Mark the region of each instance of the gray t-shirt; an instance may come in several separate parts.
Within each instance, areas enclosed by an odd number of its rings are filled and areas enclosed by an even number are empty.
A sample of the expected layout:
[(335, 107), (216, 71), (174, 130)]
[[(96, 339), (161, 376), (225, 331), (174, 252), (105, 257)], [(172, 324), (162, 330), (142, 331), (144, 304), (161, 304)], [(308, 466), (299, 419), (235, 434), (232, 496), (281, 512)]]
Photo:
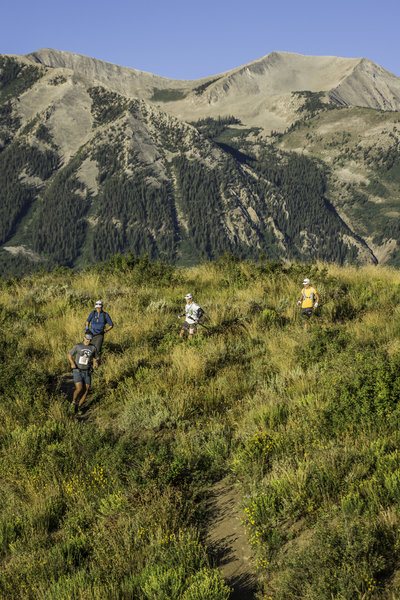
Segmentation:
[(81, 343), (75, 344), (69, 353), (73, 358), (78, 369), (84, 370), (88, 370), (91, 366), (92, 361), (93, 357), (97, 359), (99, 356), (97, 349), (93, 344), (85, 345), (82, 341)]

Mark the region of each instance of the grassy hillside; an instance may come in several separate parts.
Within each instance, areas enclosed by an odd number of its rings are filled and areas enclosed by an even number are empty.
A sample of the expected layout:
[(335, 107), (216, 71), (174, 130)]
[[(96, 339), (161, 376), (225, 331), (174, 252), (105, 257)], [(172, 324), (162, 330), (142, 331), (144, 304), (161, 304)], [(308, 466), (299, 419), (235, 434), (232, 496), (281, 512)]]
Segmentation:
[[(239, 262), (230, 257), (181, 271), (158, 263), (117, 257), (107, 264), (77, 274), (65, 268), (19, 280), (3, 280), (0, 287), (0, 562), (0, 597), (7, 599), (49, 599), (227, 600), (230, 594), (205, 543), (207, 494), (212, 483), (226, 477), (241, 487), (243, 523), (250, 541), (259, 584), (258, 599), (394, 599), (400, 596), (400, 472), (399, 445), (400, 345), (399, 272), (377, 267), (354, 268)], [(102, 366), (94, 376), (87, 409), (82, 418), (72, 414), (68, 401), (66, 352), (81, 338), (88, 313), (100, 296), (116, 325), (106, 339)], [(207, 312), (206, 327), (190, 342), (180, 340), (178, 315), (190, 290)], [(321, 297), (321, 308), (306, 332), (295, 305), (304, 276), (310, 276)]]

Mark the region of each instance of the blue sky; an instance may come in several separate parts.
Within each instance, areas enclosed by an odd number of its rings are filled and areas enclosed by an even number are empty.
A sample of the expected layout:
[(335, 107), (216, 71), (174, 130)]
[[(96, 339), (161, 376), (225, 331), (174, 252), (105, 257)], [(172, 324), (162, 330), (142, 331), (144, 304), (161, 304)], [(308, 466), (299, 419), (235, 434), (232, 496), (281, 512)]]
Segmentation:
[(274, 50), (296, 52), (302, 54), (369, 58), (400, 77), (399, 26), (400, 0), (365, 1), (355, 0), (316, 1), (270, 0), (205, 0), (201, 1), (119, 0), (88, 0), (61, 2), (46, 0), (3, 0), (0, 15), (1, 21), (0, 54), (23, 54), (45, 47), (77, 53), (171, 78), (192, 79), (213, 75), (236, 67), (261, 57)]

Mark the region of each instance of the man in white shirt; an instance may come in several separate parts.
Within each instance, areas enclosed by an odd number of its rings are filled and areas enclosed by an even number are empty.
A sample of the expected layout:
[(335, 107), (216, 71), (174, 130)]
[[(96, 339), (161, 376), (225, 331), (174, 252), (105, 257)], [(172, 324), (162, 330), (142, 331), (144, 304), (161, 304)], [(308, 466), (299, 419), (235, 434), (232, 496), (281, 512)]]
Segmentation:
[(196, 333), (197, 329), (197, 325), (199, 321), (200, 316), (199, 311), (203, 312), (199, 305), (194, 302), (192, 294), (188, 293), (185, 297), (186, 303), (185, 310), (184, 314), (178, 315), (181, 317), (185, 316), (185, 320), (182, 326), (180, 333), (180, 337), (183, 338), (187, 330), (189, 340)]

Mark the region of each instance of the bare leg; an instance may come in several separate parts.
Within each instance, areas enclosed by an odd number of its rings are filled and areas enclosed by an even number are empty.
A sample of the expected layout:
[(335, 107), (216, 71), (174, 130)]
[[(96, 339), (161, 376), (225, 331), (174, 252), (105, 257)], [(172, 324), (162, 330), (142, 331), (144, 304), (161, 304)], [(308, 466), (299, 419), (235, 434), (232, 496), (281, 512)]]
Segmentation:
[(184, 329), (181, 329), (180, 334), (179, 333), (180, 338), (183, 338), (184, 336)]
[(83, 388), (83, 386), (82, 382), (78, 382), (80, 383), (75, 383), (75, 389), (74, 391), (72, 403), (75, 404), (77, 404), (77, 400)]
[(89, 390), (90, 386), (91, 385), (86, 384), (85, 390), (79, 401), (78, 407), (81, 407), (85, 400)]

